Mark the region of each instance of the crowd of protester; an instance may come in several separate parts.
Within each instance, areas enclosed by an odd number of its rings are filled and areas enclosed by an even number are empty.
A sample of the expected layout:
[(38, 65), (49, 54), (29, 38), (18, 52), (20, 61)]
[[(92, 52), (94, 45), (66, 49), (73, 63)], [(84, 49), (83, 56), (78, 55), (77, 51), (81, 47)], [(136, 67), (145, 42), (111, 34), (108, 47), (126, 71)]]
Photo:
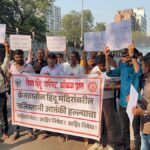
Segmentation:
[[(9, 138), (8, 130), (9, 128), (8, 124), (7, 109), (7, 94), (10, 89), (10, 79), (13, 74), (20, 74), (24, 73), (39, 74), (51, 76), (82, 76), (86, 74), (101, 76), (103, 76), (109, 81), (110, 78), (116, 78), (115, 84), (105, 84), (104, 91), (102, 111), (101, 130), (101, 137), (100, 141), (96, 141), (88, 150), (101, 150), (106, 147), (109, 150), (120, 150), (121, 145), (123, 150), (130, 150), (130, 125), (129, 118), (126, 111), (127, 105), (130, 98), (129, 98), (131, 83), (139, 94), (137, 107), (134, 107), (133, 110), (134, 117), (132, 126), (135, 142), (135, 150), (150, 150), (150, 52), (144, 56), (136, 49), (134, 44), (129, 45), (127, 49), (123, 49), (119, 62), (116, 62), (108, 47), (107, 46), (103, 52), (91, 52), (89, 60), (87, 57), (87, 51), (83, 51), (81, 55), (76, 51), (61, 53), (48, 52), (48, 50), (38, 49), (35, 56), (37, 58), (33, 58), (32, 50), (30, 50), (27, 60), (25, 62), (24, 53), (20, 48), (14, 51), (10, 51), (8, 43), (4, 42), (5, 52), (5, 57), (3, 62), (0, 66), (0, 123), (2, 131), (2, 135), (1, 139), (4, 141)], [(19, 138), (20, 134), (20, 126), (14, 126), (14, 134), (10, 137), (13, 141)], [(37, 138), (35, 134), (36, 130), (28, 127), (28, 137), (33, 140)], [(49, 136), (49, 132), (45, 131), (40, 131), (41, 133), (38, 138), (43, 139), (47, 138)], [(68, 139), (69, 135), (59, 134), (59, 141), (64, 142)], [(10, 60), (10, 53), (13, 56)], [(118, 121), (116, 116), (119, 116), (119, 121)], [(117, 99), (120, 101), (117, 104)], [(122, 128), (118, 128), (119, 125)]]

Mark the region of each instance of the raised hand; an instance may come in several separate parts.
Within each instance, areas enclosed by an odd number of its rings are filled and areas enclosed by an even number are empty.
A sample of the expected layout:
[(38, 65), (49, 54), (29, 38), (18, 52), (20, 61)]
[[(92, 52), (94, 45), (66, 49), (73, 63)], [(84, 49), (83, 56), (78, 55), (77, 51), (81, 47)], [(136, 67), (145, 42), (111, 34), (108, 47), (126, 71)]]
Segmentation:
[(134, 55), (135, 44), (133, 43), (128, 46), (128, 50), (130, 57)]

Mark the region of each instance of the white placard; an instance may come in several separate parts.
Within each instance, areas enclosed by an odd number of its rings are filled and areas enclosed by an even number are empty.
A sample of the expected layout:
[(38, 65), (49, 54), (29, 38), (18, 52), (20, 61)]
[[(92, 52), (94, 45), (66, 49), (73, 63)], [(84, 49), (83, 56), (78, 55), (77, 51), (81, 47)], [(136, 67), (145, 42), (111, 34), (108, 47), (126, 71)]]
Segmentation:
[(4, 43), (5, 39), (5, 38), (6, 34), (5, 36), (6, 32), (6, 25), (4, 24), (0, 24), (0, 43)]
[(131, 126), (132, 125), (134, 116), (132, 112), (133, 107), (136, 107), (137, 105), (138, 96), (138, 92), (136, 90), (133, 86), (134, 85), (131, 85), (130, 92), (129, 101), (127, 107), (127, 112), (130, 122)]
[(101, 31), (103, 32), (88, 32), (84, 33), (84, 47), (85, 51), (103, 51), (103, 50), (105, 46), (105, 31)]
[(100, 139), (102, 105), (104, 80), (100, 77), (66, 77), (54, 77), (38, 75), (31, 75), (20, 74), (16, 75), (13, 75), (12, 78), (11, 90), (12, 94), (12, 123), (17, 125), (44, 130), (66, 134), (98, 140)]
[(62, 36), (61, 37), (57, 36), (48, 36), (46, 37), (47, 43), (47, 47), (49, 51), (65, 51), (66, 49), (66, 37)]
[(128, 47), (128, 45), (132, 43), (132, 38), (131, 34), (132, 34), (131, 24), (131, 20), (126, 20), (122, 21), (118, 23), (112, 23), (107, 25), (106, 28), (106, 37), (105, 35), (106, 41), (106, 46), (107, 46), (112, 50), (120, 50), (120, 49)]
[(13, 50), (20, 49), (26, 51), (28, 51), (32, 48), (31, 43), (31, 36), (27, 35), (10, 35), (10, 48)]

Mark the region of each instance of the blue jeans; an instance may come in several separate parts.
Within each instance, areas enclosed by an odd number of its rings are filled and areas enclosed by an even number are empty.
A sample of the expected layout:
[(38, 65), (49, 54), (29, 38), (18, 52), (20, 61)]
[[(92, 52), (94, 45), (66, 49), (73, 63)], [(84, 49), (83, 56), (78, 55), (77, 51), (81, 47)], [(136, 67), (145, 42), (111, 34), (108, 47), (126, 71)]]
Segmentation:
[(150, 150), (150, 134), (144, 134), (142, 131), (141, 133), (141, 150)]

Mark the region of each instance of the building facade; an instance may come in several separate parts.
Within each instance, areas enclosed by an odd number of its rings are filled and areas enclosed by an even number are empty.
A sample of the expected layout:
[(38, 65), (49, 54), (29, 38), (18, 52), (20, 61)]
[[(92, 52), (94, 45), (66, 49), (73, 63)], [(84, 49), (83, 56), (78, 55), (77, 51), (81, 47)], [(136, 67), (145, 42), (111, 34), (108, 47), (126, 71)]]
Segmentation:
[(136, 12), (136, 18), (139, 22), (139, 24), (141, 32), (147, 33), (145, 32), (147, 32), (147, 21), (144, 8), (142, 7), (138, 8), (134, 8), (133, 11), (135, 14)]
[(61, 8), (57, 6), (53, 5), (52, 4), (49, 8), (47, 15), (47, 30), (53, 33), (56, 33), (60, 31), (61, 29)]
[(117, 12), (114, 18), (114, 22), (119, 22), (123, 20), (127, 20), (131, 19), (132, 25), (132, 31), (144, 32), (145, 34), (147, 31), (147, 24), (145, 12), (144, 8), (134, 8), (136, 9), (131, 9), (121, 10)]

